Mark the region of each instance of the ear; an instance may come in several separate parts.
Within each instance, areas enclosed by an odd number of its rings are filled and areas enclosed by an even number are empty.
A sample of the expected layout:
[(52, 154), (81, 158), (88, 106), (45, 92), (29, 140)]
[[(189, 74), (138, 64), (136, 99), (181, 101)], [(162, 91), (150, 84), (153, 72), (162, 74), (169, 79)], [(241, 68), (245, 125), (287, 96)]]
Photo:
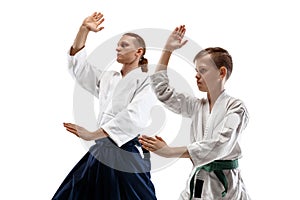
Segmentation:
[(227, 72), (227, 68), (223, 66), (219, 69), (220, 75), (220, 77), (221, 79), (225, 78), (226, 80)]
[(143, 49), (144, 48), (140, 47), (136, 50), (136, 55), (138, 56), (142, 56), (143, 54)]

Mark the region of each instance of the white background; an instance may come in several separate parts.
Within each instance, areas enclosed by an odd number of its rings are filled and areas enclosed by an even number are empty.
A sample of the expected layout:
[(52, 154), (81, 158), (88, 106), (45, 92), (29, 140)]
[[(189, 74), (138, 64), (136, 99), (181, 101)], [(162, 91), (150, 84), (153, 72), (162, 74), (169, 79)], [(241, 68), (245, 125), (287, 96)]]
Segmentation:
[[(88, 53), (104, 41), (117, 34), (139, 28), (156, 28), (171, 29), (180, 24), (185, 24), (187, 28), (186, 35), (203, 47), (218, 46), (226, 48), (233, 55), (234, 67), (233, 73), (227, 84), (227, 90), (231, 95), (243, 99), (250, 113), (250, 122), (243, 136), (242, 145), (244, 157), (241, 161), (242, 176), (249, 192), (253, 200), (278, 199), (297, 199), (299, 195), (299, 175), (298, 171), (299, 133), (298, 123), (299, 115), (299, 82), (299, 20), (300, 16), (296, 1), (233, 1), (229, 0), (195, 1), (156, 0), (146, 1), (129, 0), (125, 1), (109, 0), (91, 0), (87, 1), (71, 0), (57, 1), (16, 0), (12, 1), (1, 1), (0, 12), (1, 38), (0, 36), (1, 55), (0, 90), (1, 94), (0, 103), (1, 130), (0, 145), (1, 162), (0, 167), (0, 199), (8, 200), (25, 199), (35, 200), (50, 199), (67, 174), (85, 153), (86, 149), (80, 140), (64, 130), (62, 122), (73, 122), (73, 96), (74, 82), (70, 77), (66, 69), (66, 53), (73, 41), (83, 19), (94, 11), (102, 11), (105, 15), (104, 31), (90, 35), (87, 43)], [(170, 166), (152, 173), (152, 178), (155, 185), (158, 199), (163, 200), (176, 199), (184, 187), (191, 165), (190, 160), (181, 160)], [(185, 74), (193, 81), (195, 74)], [(165, 130), (171, 135), (171, 131)]]

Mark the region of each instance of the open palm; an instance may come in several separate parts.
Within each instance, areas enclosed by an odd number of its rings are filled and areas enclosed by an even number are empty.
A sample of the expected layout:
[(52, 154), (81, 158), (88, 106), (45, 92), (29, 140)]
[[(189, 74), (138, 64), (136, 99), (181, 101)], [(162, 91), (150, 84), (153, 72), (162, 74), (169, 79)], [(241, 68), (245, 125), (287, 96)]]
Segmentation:
[(99, 12), (94, 12), (92, 15), (87, 17), (83, 22), (83, 26), (84, 26), (90, 31), (96, 32), (100, 31), (105, 27), (98, 26), (104, 21), (103, 14), (102, 14)]
[(171, 34), (168, 39), (165, 45), (165, 50), (172, 52), (177, 49), (180, 48), (187, 43), (187, 40), (182, 40), (185, 34), (185, 32), (186, 30), (184, 25), (182, 25), (180, 26), (175, 28), (175, 29)]

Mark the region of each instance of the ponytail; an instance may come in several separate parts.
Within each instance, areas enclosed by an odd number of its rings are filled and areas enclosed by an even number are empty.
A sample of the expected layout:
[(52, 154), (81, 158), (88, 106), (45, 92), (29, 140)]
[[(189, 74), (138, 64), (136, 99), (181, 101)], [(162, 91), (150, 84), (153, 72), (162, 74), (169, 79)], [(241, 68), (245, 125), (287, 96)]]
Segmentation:
[(145, 55), (142, 55), (139, 61), (139, 65), (141, 68), (142, 72), (148, 72), (148, 60), (143, 56)]

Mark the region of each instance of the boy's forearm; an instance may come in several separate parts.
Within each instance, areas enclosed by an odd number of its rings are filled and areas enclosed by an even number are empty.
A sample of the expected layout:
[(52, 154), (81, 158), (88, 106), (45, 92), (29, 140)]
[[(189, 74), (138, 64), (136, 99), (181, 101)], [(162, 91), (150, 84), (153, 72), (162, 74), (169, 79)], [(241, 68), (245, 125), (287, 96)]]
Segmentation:
[(171, 56), (172, 52), (165, 50), (163, 50), (159, 61), (155, 71), (157, 72), (163, 70), (167, 70), (167, 66), (169, 62), (169, 60)]
[(168, 157), (171, 158), (177, 157), (184, 158), (190, 158), (189, 151), (188, 153), (187, 147), (170, 147), (170, 149), (168, 153)]

